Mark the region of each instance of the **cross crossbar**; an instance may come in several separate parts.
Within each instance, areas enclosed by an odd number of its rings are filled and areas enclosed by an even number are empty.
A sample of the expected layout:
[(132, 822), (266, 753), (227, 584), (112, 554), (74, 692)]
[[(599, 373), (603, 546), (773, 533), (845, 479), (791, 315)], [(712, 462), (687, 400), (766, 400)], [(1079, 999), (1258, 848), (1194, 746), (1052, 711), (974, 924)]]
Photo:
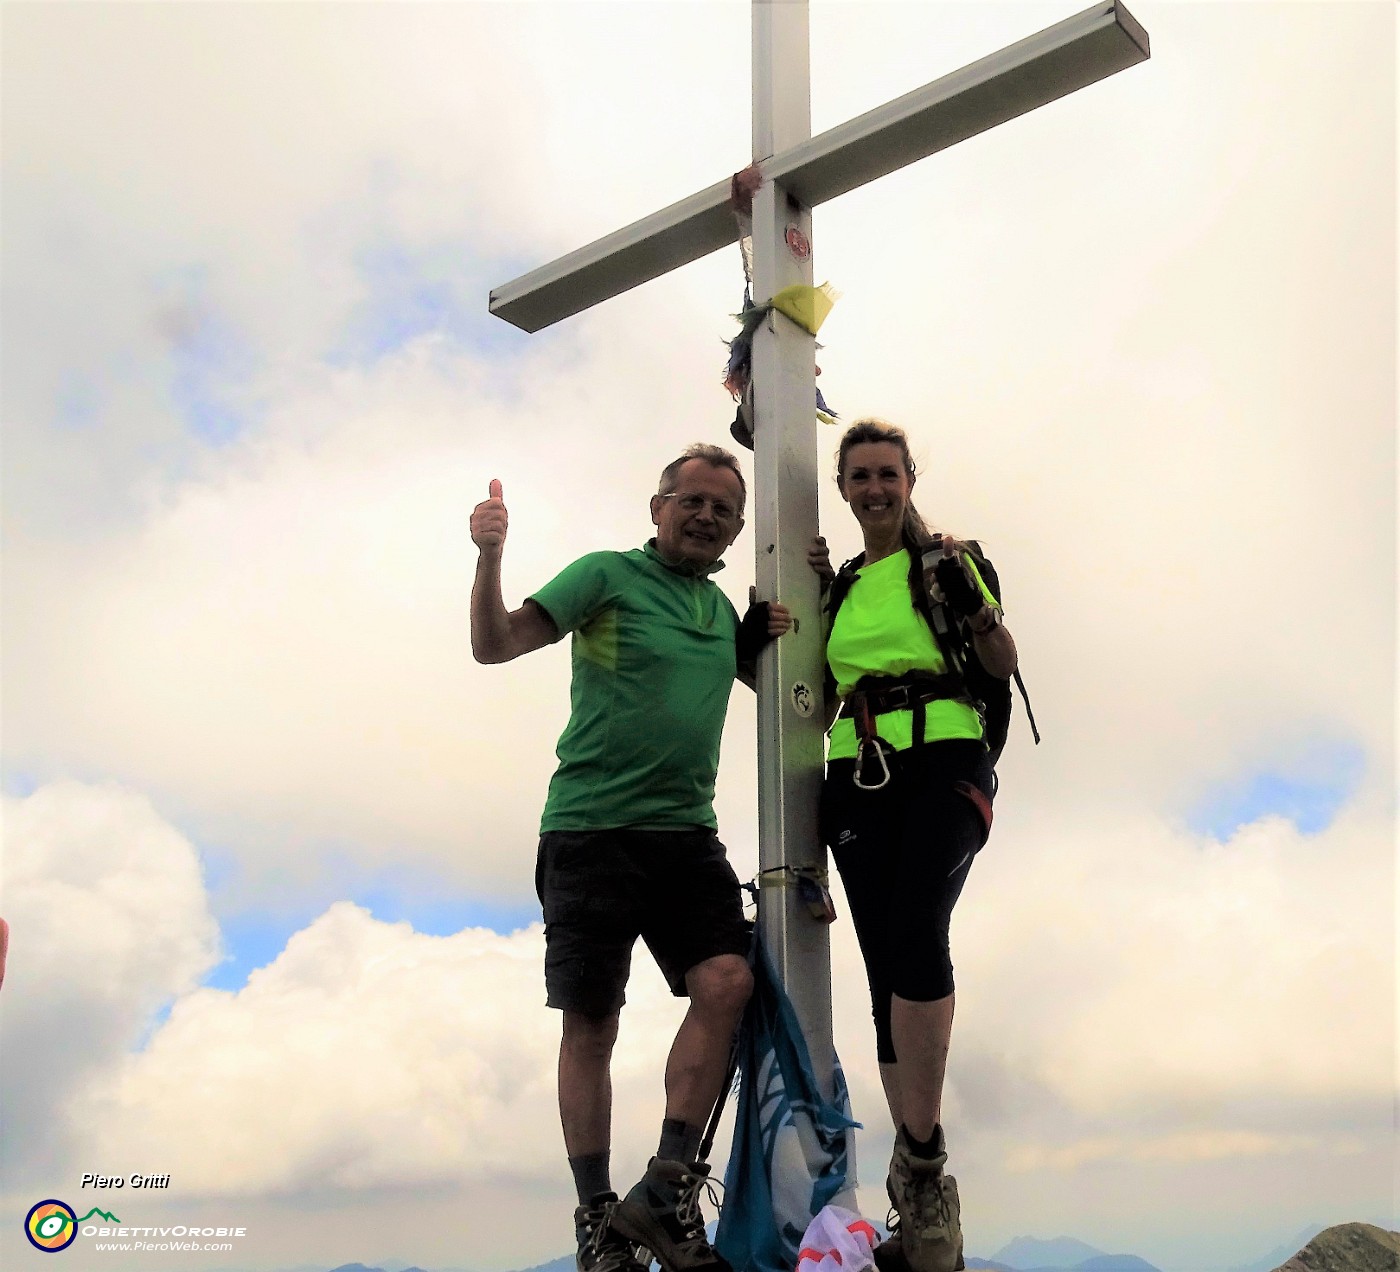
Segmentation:
[[(1106, 1), (763, 161), (762, 173), (810, 209), (959, 142), (1148, 59), (1148, 34), (1118, 0)], [(489, 312), (528, 332), (537, 331), (731, 244), (738, 237), (726, 179), (491, 291)]]

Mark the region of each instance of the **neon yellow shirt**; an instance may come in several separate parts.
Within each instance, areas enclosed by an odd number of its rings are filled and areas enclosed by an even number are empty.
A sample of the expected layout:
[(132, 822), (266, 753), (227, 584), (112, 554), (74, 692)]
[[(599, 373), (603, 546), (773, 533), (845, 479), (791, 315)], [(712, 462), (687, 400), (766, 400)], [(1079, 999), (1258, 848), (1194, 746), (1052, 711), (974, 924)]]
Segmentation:
[[(839, 608), (827, 644), (827, 659), (843, 701), (865, 675), (898, 676), (917, 670), (940, 674), (949, 670), (925, 618), (914, 605), (908, 582), (911, 561), (908, 549), (903, 549), (857, 571), (857, 578)], [(978, 712), (963, 702), (944, 699), (925, 703), (925, 741), (959, 738), (981, 739), (984, 733)], [(876, 716), (878, 735), (898, 751), (913, 746), (913, 710), (903, 709)], [(858, 745), (851, 719), (837, 719), (830, 733), (828, 759), (854, 758)], [(963, 554), (989, 604), (995, 602), (968, 554)]]

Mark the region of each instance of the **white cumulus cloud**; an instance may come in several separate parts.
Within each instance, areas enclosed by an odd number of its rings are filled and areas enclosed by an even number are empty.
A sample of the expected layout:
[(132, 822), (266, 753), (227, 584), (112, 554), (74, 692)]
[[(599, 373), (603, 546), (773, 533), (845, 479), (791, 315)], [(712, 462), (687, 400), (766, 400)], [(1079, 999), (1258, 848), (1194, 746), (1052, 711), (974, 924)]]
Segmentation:
[[(236, 993), (205, 988), (183, 996), (149, 1044), (109, 1070), (111, 1082), (93, 1090), (91, 1152), (102, 1158), (118, 1153), (167, 1164), (187, 1195), (292, 1195), (326, 1188), (356, 1191), (451, 1184), (469, 1193), (510, 1177), (546, 1189), (565, 1172), (554, 1102), (559, 1016), (543, 1005), (543, 933), (538, 924), (509, 936), (472, 928), (444, 938), (415, 933), (407, 923), (386, 924), (350, 903), (339, 903), (291, 938), (283, 952)], [(625, 1034), (614, 1070), (619, 1154), (625, 1169), (660, 1130), (662, 1068), (681, 1010), (656, 973), (638, 972), (633, 979)]]
[(2, 1018), (5, 1061), (0, 1079), (6, 1126), (3, 1150), (7, 1174), (13, 1181), (63, 1161), (75, 1135), (81, 1137), (81, 1097), (89, 1084), (139, 1039), (160, 1007), (192, 988), (218, 957), (218, 932), (208, 908), (196, 850), (141, 794), (111, 784), (91, 785), (62, 780), (40, 788), (24, 799), (4, 799), (4, 894), (0, 909), (12, 927)]

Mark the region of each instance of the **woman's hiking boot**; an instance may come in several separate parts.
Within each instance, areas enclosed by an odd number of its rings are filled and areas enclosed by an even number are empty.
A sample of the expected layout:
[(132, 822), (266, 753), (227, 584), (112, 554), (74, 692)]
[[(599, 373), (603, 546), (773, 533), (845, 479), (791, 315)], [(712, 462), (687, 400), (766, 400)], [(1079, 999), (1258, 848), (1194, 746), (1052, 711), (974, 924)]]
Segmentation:
[[(910, 1272), (909, 1265), (904, 1256), (900, 1231), (900, 1219), (897, 1209), (891, 1204), (885, 1222), (888, 1234), (887, 1238), (874, 1247), (872, 1253), (877, 1272)], [(887, 1193), (889, 1190), (889, 1181), (887, 1176)]]
[(891, 1238), (876, 1249), (877, 1266), (901, 1272), (900, 1262), (912, 1272), (956, 1272), (964, 1267), (959, 1198), (955, 1179), (942, 1171), (947, 1159), (942, 1127), (935, 1128), (935, 1155), (925, 1158), (914, 1154), (903, 1126), (897, 1134), (886, 1187), (899, 1222), (891, 1227)]
[(708, 1165), (651, 1158), (645, 1175), (617, 1205), (611, 1225), (630, 1241), (649, 1250), (665, 1272), (733, 1272), (729, 1265), (708, 1242), (700, 1201), (701, 1191), (708, 1192), (712, 1202), (716, 1201)]
[(576, 1259), (577, 1272), (646, 1272), (646, 1267), (637, 1260), (632, 1244), (611, 1226), (611, 1220), (619, 1201), (615, 1193), (607, 1192), (594, 1197), (588, 1205), (577, 1207), (574, 1217), (578, 1249)]

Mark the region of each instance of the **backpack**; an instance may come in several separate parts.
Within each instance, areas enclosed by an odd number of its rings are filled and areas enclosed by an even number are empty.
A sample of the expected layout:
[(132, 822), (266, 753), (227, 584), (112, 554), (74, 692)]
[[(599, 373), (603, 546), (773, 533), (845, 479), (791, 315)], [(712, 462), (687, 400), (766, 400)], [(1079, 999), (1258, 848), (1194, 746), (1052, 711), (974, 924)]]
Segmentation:
[[(967, 622), (959, 619), (949, 606), (932, 598), (927, 585), (924, 548), (905, 539), (912, 560), (908, 579), (912, 603), (928, 624), (950, 673), (960, 676), (982, 719), (991, 762), (995, 766), (1006, 744), (1012, 708), (1011, 683), (987, 672), (977, 657)], [(863, 552), (842, 565), (832, 583), (824, 610), (832, 624), (838, 611), (856, 580), (865, 560)], [(998, 574), (976, 540), (962, 541), (972, 556), (981, 577), (1000, 606), (1002, 599)], [(1022, 697), (1035, 743), (1041, 742), (1019, 667), (1012, 675)], [(834, 679), (828, 665), (826, 673), (828, 699), (835, 694)]]

